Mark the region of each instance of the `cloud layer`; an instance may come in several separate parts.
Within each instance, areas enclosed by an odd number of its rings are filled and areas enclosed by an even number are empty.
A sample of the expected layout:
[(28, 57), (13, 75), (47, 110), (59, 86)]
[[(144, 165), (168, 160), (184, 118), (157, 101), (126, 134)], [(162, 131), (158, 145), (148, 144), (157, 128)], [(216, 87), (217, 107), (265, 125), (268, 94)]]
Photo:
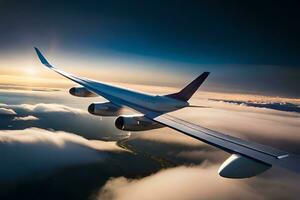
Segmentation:
[(13, 118), (13, 121), (27, 121), (40, 120), (36, 117), (31, 115), (27, 116), (21, 117), (17, 117)]
[[(299, 176), (279, 169), (273, 168), (260, 176), (246, 180), (230, 180), (219, 177), (217, 173), (218, 167), (230, 155), (215, 148), (167, 128), (137, 133), (132, 133), (129, 139), (126, 133), (114, 128), (113, 118), (105, 118), (101, 121), (99, 117), (89, 115), (86, 111), (58, 104), (23, 104), (13, 105), (1, 104), (2, 111), (0, 125), (0, 150), (3, 154), (0, 175), (4, 183), (0, 181), (0, 198), (7, 199), (19, 198), (21, 196), (33, 199), (63, 199), (67, 196), (74, 199), (181, 199), (296, 199), (300, 195), (298, 191)], [(202, 105), (208, 108), (188, 108), (171, 114), (189, 121), (216, 130), (293, 152), (300, 152), (299, 148), (300, 144), (299, 131), (300, 125), (298, 113), (280, 111), (272, 109), (255, 107), (244, 104), (231, 104), (203, 99), (193, 99), (193, 104)], [(125, 139), (117, 142), (134, 152), (125, 151), (116, 146), (115, 142), (89, 141), (83, 138), (109, 140)], [(11, 184), (15, 185), (11, 191), (5, 189)], [(35, 180), (22, 182), (28, 177)], [(69, 133), (79, 134), (78, 136)]]
[(300, 105), (298, 104), (291, 103), (287, 102), (265, 102), (247, 101), (228, 100), (212, 99), (211, 99), (209, 100), (215, 101), (231, 103), (239, 105), (244, 105), (253, 107), (264, 108), (272, 109), (281, 111), (294, 112), (300, 113)]
[(267, 199), (293, 199), (297, 200), (300, 193), (298, 189), (299, 181), (291, 180), (293, 174), (282, 174), (279, 172), (280, 176), (259, 178), (246, 180), (238, 180), (226, 179), (218, 176), (216, 172), (217, 168), (214, 164), (210, 166), (186, 167), (183, 166), (165, 170), (163, 170), (153, 175), (137, 180), (127, 179), (123, 177), (113, 179), (107, 182), (105, 186), (101, 188), (98, 194), (98, 200), (121, 200), (140, 199), (151, 200), (156, 199), (167, 200), (171, 199), (178, 200), (185, 199), (190, 200), (225, 199), (223, 200), (240, 199), (256, 199), (260, 200)]
[(210, 199), (222, 199), (227, 200), (236, 199), (240, 199), (242, 193), (245, 200), (246, 199), (264, 199), (254, 193), (252, 193), (246, 183), (239, 181), (219, 178), (215, 171), (216, 171), (215, 167), (178, 167), (173, 169), (165, 170), (151, 176), (138, 180), (132, 180), (121, 178), (114, 179), (108, 182), (102, 189), (99, 195), (99, 199), (116, 199), (121, 200), (138, 199), (151, 200), (156, 199), (167, 200), (171, 199), (178, 200), (184, 199), (195, 200), (201, 199), (205, 200)]
[(1, 182), (6, 181), (12, 181), (12, 180), (25, 177), (34, 173), (41, 173), (58, 168), (75, 165), (94, 162), (103, 161), (106, 157), (105, 153), (98, 151), (92, 147), (88, 140), (76, 135), (64, 132), (55, 132), (37, 128), (30, 128), (22, 130), (18, 130), (0, 131), (0, 145), (1, 159), (0, 157), (1, 165), (0, 172)]
[[(163, 170), (157, 173), (147, 177), (139, 179), (129, 179), (122, 177), (108, 181), (104, 187), (99, 189), (99, 199), (116, 199), (120, 200), (135, 199), (297, 199), (300, 194), (297, 187), (300, 183), (300, 175), (274, 167), (262, 175), (250, 179), (238, 180), (231, 180), (220, 177), (217, 172), (219, 167), (228, 155), (217, 149), (169, 129), (160, 129), (134, 135), (126, 142), (134, 148), (142, 149), (158, 159), (163, 159), (174, 164), (170, 166), (179, 166), (171, 169)], [(209, 107), (200, 109), (188, 108), (171, 114), (191, 122), (219, 131), (229, 133), (235, 136), (244, 138), (292, 152), (299, 153), (300, 139), (299, 131), (300, 127), (299, 114), (265, 108), (219, 102), (200, 100), (197, 105), (203, 105)], [(183, 164), (187, 166), (180, 166)]]
[(14, 110), (6, 108), (0, 108), (0, 115), (16, 115), (16, 112)]
[(10, 105), (4, 104), (0, 104), (0, 113), (2, 113), (2, 117), (3, 119), (0, 123), (0, 129), (4, 130), (9, 128), (15, 130), (28, 128), (32, 127), (36, 127), (46, 129), (70, 132), (77, 134), (89, 139), (113, 140), (117, 140), (128, 136), (128, 133), (120, 131), (114, 127), (114, 118), (106, 118), (101, 121), (100, 117), (93, 116), (86, 112), (80, 109), (69, 107), (64, 105), (56, 104), (45, 104), (42, 103), (33, 105), (31, 104)]

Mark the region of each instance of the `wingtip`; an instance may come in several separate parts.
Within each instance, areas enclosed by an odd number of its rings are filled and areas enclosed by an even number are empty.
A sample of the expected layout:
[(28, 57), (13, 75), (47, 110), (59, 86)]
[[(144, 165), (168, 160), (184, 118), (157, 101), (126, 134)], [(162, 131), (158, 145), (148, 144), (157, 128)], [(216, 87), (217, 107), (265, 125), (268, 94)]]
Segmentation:
[(52, 67), (46, 59), (42, 54), (38, 48), (36, 47), (33, 48), (35, 49), (37, 56), (38, 54), (38, 57), (41, 62), (41, 63), (50, 68), (52, 68)]
[(170, 97), (179, 100), (187, 102), (198, 89), (201, 85), (206, 79), (210, 73), (211, 72), (204, 72), (196, 78), (180, 91), (179, 92), (167, 95), (165, 96)]
[(197, 78), (205, 80), (210, 74), (210, 72), (206, 72), (208, 71), (204, 72)]

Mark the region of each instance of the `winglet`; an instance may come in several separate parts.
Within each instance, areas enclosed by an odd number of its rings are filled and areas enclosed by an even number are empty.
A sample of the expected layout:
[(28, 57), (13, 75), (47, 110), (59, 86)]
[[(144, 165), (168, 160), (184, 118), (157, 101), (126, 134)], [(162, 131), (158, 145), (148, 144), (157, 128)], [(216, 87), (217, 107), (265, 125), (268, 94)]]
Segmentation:
[(197, 90), (200, 86), (203, 83), (210, 73), (211, 72), (204, 72), (184, 88), (180, 91), (179, 92), (167, 95), (165, 96), (170, 97), (179, 100), (184, 101), (188, 101)]
[(38, 48), (34, 47), (35, 50), (41, 62), (41, 63), (50, 68), (53, 68), (42, 54), (39, 50)]

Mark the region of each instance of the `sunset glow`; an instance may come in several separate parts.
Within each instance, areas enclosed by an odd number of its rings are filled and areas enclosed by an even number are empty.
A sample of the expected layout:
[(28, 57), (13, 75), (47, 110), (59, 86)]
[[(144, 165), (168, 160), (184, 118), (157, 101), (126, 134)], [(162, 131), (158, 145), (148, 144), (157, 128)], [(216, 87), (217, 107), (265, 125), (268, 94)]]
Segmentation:
[(0, 199), (18, 200), (22, 199), (67, 200), (134, 200), (300, 200), (300, 68), (300, 6), (298, 1), (177, 1), (105, 0), (90, 1), (74, 0), (70, 1), (0, 0)]

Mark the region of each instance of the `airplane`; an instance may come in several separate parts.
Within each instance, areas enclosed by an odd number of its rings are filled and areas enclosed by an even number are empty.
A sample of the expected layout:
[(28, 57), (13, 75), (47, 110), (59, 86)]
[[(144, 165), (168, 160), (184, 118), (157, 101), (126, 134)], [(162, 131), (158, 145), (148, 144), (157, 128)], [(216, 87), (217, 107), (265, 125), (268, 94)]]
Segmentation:
[[(181, 109), (189, 106), (188, 101), (198, 89), (208, 76), (210, 72), (204, 72), (180, 91), (172, 94), (164, 95), (151, 95), (115, 86), (105, 83), (85, 78), (83, 78), (70, 74), (52, 66), (46, 59), (39, 50), (35, 46), (35, 50), (39, 59), (43, 65), (81, 86), (73, 87), (68, 91), (72, 95), (80, 97), (85, 97), (102, 96), (109, 102), (99, 103), (92, 103), (88, 108), (88, 112), (95, 115), (104, 116), (116, 116), (115, 124), (116, 128), (126, 131), (141, 131), (167, 127), (171, 128), (196, 139), (232, 154), (220, 167), (218, 171), (219, 175), (226, 178), (249, 178), (260, 174), (271, 168), (272, 166), (276, 166), (298, 173), (300, 172), (300, 156), (260, 144), (244, 140), (221, 133), (186, 121), (170, 115), (169, 112)], [(127, 107), (134, 110), (140, 114), (134, 115), (120, 115), (122, 109)]]

